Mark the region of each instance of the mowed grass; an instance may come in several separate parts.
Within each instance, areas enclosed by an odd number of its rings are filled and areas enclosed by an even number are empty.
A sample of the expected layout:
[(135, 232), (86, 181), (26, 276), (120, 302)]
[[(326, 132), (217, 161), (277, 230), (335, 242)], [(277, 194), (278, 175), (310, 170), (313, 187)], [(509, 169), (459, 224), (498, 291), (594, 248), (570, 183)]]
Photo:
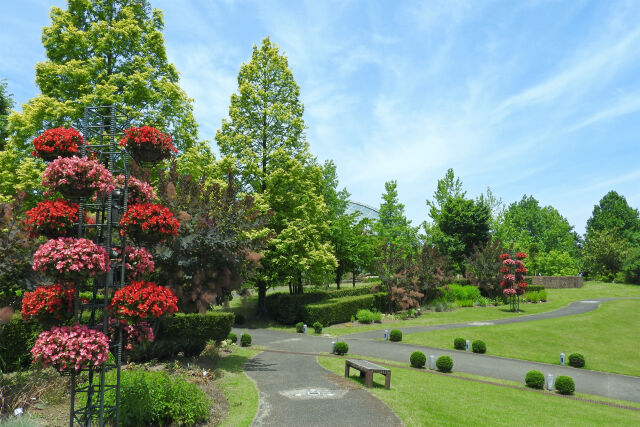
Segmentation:
[(255, 385), (252, 380), (247, 377), (243, 370), (244, 363), (249, 359), (259, 353), (258, 351), (240, 347), (237, 347), (232, 354), (219, 360), (216, 366), (215, 372), (216, 378), (216, 384), (221, 390), (229, 402), (229, 412), (220, 425), (223, 426), (249, 426), (257, 413), (258, 405), (258, 393)]
[[(386, 390), (382, 384), (377, 382), (368, 390), (388, 405), (408, 427), (429, 425), (438, 426), (467, 425), (515, 426), (632, 426), (640, 425), (640, 412), (612, 407), (560, 397), (551, 393), (540, 393), (463, 380), (458, 377), (423, 373), (391, 366), (392, 372), (391, 390)], [(339, 375), (344, 374), (344, 360), (339, 358), (319, 357), (318, 361), (325, 368)], [(362, 382), (356, 370), (351, 378), (360, 383)]]
[(595, 311), (577, 315), (517, 324), (476, 327), (408, 334), (403, 337), (403, 342), (443, 348), (453, 348), (453, 341), (456, 336), (471, 340), (483, 340), (487, 346), (487, 354), (554, 364), (559, 364), (559, 354), (564, 353), (568, 359), (570, 353), (577, 352), (584, 355), (587, 369), (630, 375), (640, 376), (640, 362), (638, 348), (640, 341), (640, 300), (617, 300), (604, 303)]

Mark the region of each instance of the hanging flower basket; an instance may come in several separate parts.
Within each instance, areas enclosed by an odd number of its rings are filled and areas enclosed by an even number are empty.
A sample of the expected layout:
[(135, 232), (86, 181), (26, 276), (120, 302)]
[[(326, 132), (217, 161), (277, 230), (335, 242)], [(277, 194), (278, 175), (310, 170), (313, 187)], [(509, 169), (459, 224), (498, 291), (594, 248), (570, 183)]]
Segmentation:
[(34, 150), (32, 154), (46, 161), (52, 161), (59, 157), (69, 157), (77, 154), (80, 146), (84, 143), (82, 136), (75, 128), (67, 128), (60, 127), (46, 130), (42, 134), (33, 140)]
[(45, 325), (51, 325), (57, 322), (62, 322), (70, 319), (73, 313), (74, 289), (72, 285), (55, 284), (53, 285), (39, 286), (32, 292), (26, 292), (23, 297), (22, 302), (22, 308), (21, 312), (23, 320), (28, 321), (33, 320)]
[[(128, 189), (127, 198), (127, 203), (130, 205), (134, 204), (149, 203), (157, 199), (157, 197), (152, 186), (146, 182), (140, 180), (130, 175), (128, 182), (127, 191)], [(125, 179), (125, 175), (118, 175), (115, 179), (115, 185), (119, 188), (124, 189)]]
[(152, 282), (140, 281), (135, 281), (130, 284), (115, 292), (108, 309), (114, 317), (118, 319), (123, 323), (134, 323), (159, 317), (166, 314), (172, 314), (178, 311), (177, 304), (177, 298), (173, 292), (169, 289), (158, 285)]
[[(155, 270), (155, 266), (152, 255), (145, 248), (141, 247), (126, 246), (125, 251), (125, 264), (126, 280), (131, 281), (139, 279), (145, 275), (151, 273)], [(115, 249), (120, 257), (120, 249), (115, 248)], [(117, 260), (120, 262), (121, 258)]]
[(167, 159), (177, 152), (173, 145), (171, 136), (164, 134), (154, 127), (146, 126), (141, 127), (133, 127), (125, 131), (125, 135), (118, 144), (124, 147), (138, 163), (155, 163)]
[(50, 240), (38, 248), (34, 255), (33, 270), (46, 273), (65, 281), (82, 281), (101, 273), (106, 273), (110, 268), (110, 262), (106, 250), (87, 239), (81, 238), (60, 238)]
[(145, 203), (143, 204), (136, 204), (129, 207), (123, 216), (120, 222), (122, 236), (126, 236), (137, 242), (144, 243), (153, 243), (172, 236), (177, 236), (177, 232), (179, 227), (179, 222), (168, 208), (158, 204)]
[(62, 199), (58, 199), (54, 201), (48, 200), (40, 202), (33, 208), (25, 213), (27, 217), (25, 221), (27, 229), (32, 236), (41, 235), (50, 238), (55, 238), (68, 236), (72, 234), (74, 230), (74, 224), (78, 222), (78, 205)]
[(39, 362), (45, 367), (51, 366), (63, 373), (77, 372), (91, 366), (96, 367), (100, 366), (107, 361), (109, 350), (109, 341), (107, 336), (102, 332), (90, 329), (86, 326), (76, 325), (72, 326), (53, 327), (50, 331), (42, 331), (31, 350), (34, 363)]
[(104, 196), (112, 192), (115, 188), (112, 174), (102, 165), (96, 161), (83, 157), (74, 156), (67, 158), (59, 158), (53, 161), (47, 168), (43, 174), (43, 178), (42, 185), (49, 190), (44, 194), (49, 194), (55, 192), (61, 193), (65, 198), (74, 199), (84, 198), (92, 196), (96, 199), (96, 193)]

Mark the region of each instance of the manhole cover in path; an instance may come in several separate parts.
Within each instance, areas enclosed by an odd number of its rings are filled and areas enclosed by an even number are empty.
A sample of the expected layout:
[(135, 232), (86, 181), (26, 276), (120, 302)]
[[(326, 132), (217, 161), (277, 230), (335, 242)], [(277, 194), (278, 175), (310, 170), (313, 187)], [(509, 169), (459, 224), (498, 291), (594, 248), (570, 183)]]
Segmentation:
[(323, 399), (338, 399), (342, 397), (346, 394), (347, 390), (332, 390), (320, 388), (304, 388), (302, 389), (298, 389), (281, 391), (280, 394), (288, 398), (296, 400)]

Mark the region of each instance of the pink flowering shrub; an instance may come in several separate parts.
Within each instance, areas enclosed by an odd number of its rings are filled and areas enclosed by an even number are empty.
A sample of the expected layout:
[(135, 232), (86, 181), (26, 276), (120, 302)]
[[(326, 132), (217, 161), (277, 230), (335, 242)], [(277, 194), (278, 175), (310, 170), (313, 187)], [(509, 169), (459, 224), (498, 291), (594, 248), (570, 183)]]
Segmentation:
[[(128, 183), (128, 205), (135, 204), (150, 203), (157, 199), (157, 197), (152, 186), (148, 183), (140, 180), (130, 175)], [(125, 175), (118, 175), (115, 179), (115, 183), (118, 188), (124, 188), (125, 180)]]
[(42, 331), (31, 350), (33, 357), (33, 362), (41, 362), (44, 367), (52, 366), (59, 371), (80, 370), (92, 366), (99, 366), (107, 361), (109, 349), (109, 342), (107, 336), (101, 332), (90, 329), (86, 326), (76, 325), (72, 326), (53, 327), (50, 331)]
[(42, 185), (49, 190), (44, 195), (57, 191), (70, 198), (77, 197), (88, 197), (92, 195), (96, 198), (95, 193), (104, 194), (111, 193), (115, 188), (112, 174), (102, 165), (96, 161), (83, 157), (72, 156), (68, 158), (59, 158), (53, 161), (47, 168), (43, 174), (43, 178)]
[(524, 280), (524, 275), (528, 272), (521, 260), (527, 257), (526, 253), (520, 252), (516, 253), (517, 260), (512, 259), (508, 253), (503, 253), (499, 258), (502, 262), (503, 266), (499, 271), (504, 274), (503, 279), (500, 284), (503, 288), (503, 295), (506, 296), (520, 295), (524, 294), (528, 285)]
[(100, 273), (105, 273), (110, 269), (109, 260), (106, 250), (87, 239), (81, 238), (60, 238), (56, 239), (52, 239), (40, 246), (34, 254), (33, 270), (53, 275), (60, 278), (73, 279), (92, 277)]

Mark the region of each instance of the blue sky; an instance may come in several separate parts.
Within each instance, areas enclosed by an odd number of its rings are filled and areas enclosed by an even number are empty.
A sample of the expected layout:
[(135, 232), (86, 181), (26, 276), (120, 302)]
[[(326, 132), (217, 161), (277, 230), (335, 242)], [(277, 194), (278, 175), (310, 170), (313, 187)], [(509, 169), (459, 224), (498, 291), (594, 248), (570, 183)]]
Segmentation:
[[(425, 201), (433, 196), (437, 180), (451, 167), (462, 180), (468, 195), (475, 197), (489, 187), (508, 204), (530, 193), (544, 205), (553, 205), (581, 233), (595, 203), (612, 188), (624, 195), (634, 208), (640, 205), (640, 1), (353, 1), (265, 1), (151, 0), (152, 5), (165, 11), (167, 55), (181, 73), (181, 85), (194, 100), (202, 138), (212, 141), (228, 108), (230, 95), (236, 90), (236, 75), (241, 64), (249, 59), (252, 45), (268, 35), (285, 53), (301, 91), (312, 152), (321, 160), (334, 159), (342, 185), (348, 187), (353, 199), (378, 207), (385, 182), (395, 178), (408, 216), (417, 224), (428, 218)], [(0, 0), (0, 78), (6, 78), (18, 106), (36, 94), (33, 65), (45, 58), (40, 39), (42, 26), (49, 24), (48, 11), (51, 5), (65, 6), (60, 0)]]

